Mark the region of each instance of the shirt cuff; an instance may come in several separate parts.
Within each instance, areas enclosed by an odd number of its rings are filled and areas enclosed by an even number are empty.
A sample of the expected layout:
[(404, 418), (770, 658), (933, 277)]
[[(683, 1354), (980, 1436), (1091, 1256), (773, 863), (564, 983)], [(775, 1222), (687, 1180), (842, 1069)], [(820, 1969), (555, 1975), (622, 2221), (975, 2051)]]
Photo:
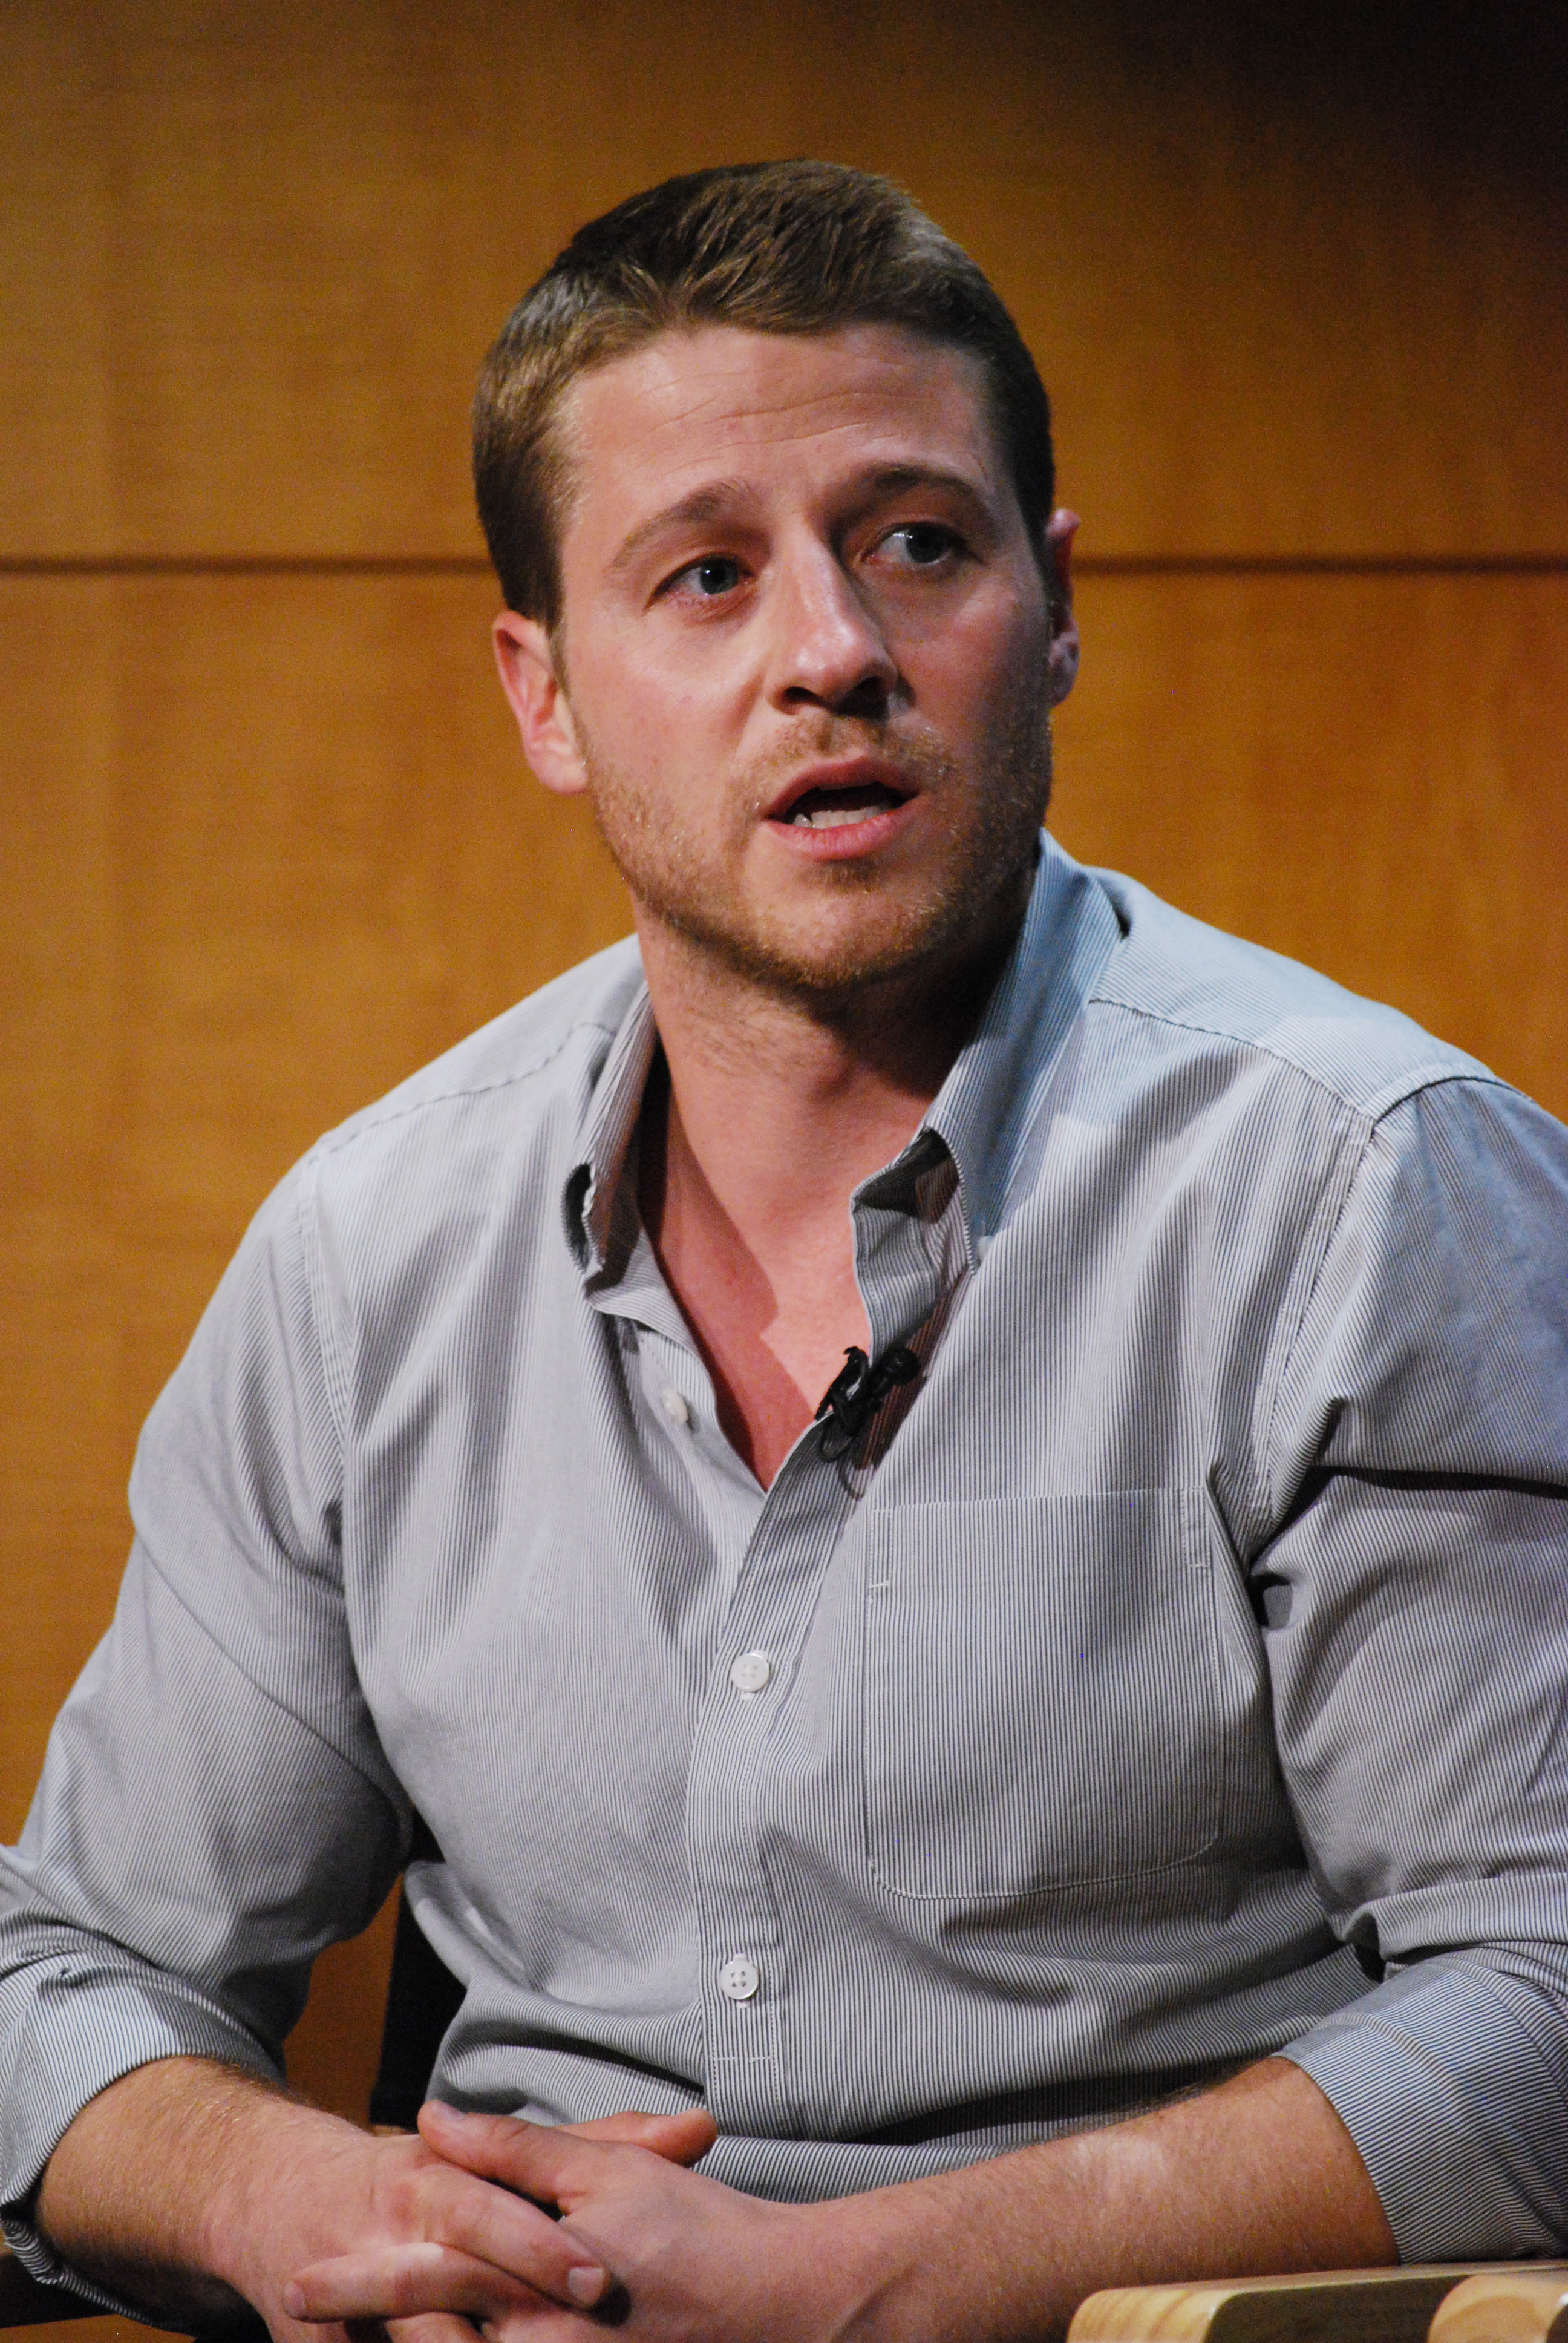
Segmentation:
[[(17, 2259), (31, 2276), (44, 2283), (68, 2287), (73, 2297), (82, 2297), (106, 2311), (127, 2316), (146, 2325), (146, 2310), (66, 2268), (24, 2219), (8, 2212), (0, 2217), (0, 2229)], [(72, 2316), (70, 2305), (62, 2305), (62, 2317)]]
[[(1311, 2075), (1345, 2124), (1380, 2196), (1402, 2261), (1526, 2258), (1560, 2252), (1568, 2228), (1568, 1976), (1550, 1974), (1568, 1962), (1560, 1947), (1515, 1966), (1505, 1954), (1433, 1956), (1389, 1976), (1382, 1984), (1277, 2053)], [(1518, 1973), (1520, 1965), (1548, 1975), (1552, 1989)]]

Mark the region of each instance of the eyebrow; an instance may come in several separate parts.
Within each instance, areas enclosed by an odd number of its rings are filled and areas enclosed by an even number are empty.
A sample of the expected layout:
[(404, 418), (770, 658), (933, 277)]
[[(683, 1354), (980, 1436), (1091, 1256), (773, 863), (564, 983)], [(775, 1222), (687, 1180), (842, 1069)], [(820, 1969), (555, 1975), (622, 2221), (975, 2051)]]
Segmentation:
[[(651, 541), (686, 528), (699, 528), (720, 518), (749, 501), (755, 492), (748, 483), (734, 478), (707, 484), (643, 521), (624, 538), (610, 565), (612, 573), (625, 573)], [(967, 475), (939, 464), (909, 462), (879, 466), (858, 482), (852, 504), (861, 511), (885, 497), (913, 488), (934, 488), (955, 494), (972, 506), (986, 506), (985, 488)]]
[(863, 490), (864, 502), (872, 502), (881, 497), (910, 488), (935, 488), (956, 494), (970, 504), (986, 503), (985, 488), (966, 474), (935, 463), (904, 463), (879, 467), (867, 478)]
[(744, 502), (751, 493), (744, 483), (735, 480), (723, 480), (706, 485), (651, 516), (628, 534), (610, 563), (611, 572), (619, 574), (633, 565), (645, 546), (661, 536), (689, 528), (699, 528), (720, 518), (739, 503)]

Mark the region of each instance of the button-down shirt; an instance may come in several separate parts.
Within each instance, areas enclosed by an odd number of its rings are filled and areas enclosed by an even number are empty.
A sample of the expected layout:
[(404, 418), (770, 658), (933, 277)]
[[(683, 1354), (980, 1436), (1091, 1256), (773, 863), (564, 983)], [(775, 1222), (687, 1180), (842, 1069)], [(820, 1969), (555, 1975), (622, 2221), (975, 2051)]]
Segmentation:
[(765, 1493), (724, 1438), (709, 1376), (638, 1221), (635, 1148), (656, 1033), (635, 947), (619, 946), (535, 996), (319, 1144), (262, 1210), (143, 1436), (131, 1489), (137, 1539), (114, 1624), (62, 1713), (20, 1848), (0, 1860), (0, 2197), (18, 2207), (75, 2110), (123, 2070), (180, 2051), (274, 2068), (317, 1950), (370, 1916), (426, 1822), (407, 1887), (421, 1926), (467, 1989), (433, 2084), (453, 2102), (561, 2119), (706, 2102), (722, 2133), (707, 2168), (749, 2190), (804, 2198), (928, 2173), (1127, 2110), (1275, 2051), (1309, 2071), (1350, 2127), (1407, 2256), (1542, 2251), (1568, 2238), (1568, 1133), (1474, 1062), (1307, 971), (1192, 922), (1122, 878), (1083, 872), (1046, 844), (1024, 929), (981, 1022), (909, 1146), (852, 1198), (854, 1259), (875, 1354), (909, 1343), (923, 1365), (838, 1461), (807, 1431)]

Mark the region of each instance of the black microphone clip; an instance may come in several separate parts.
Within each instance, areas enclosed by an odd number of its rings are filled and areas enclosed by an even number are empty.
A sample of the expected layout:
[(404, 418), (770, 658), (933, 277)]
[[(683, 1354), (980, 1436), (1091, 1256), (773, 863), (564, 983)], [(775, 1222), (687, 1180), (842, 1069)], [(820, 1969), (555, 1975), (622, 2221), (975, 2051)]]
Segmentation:
[(821, 1456), (831, 1463), (843, 1458), (854, 1445), (876, 1407), (893, 1387), (909, 1383), (920, 1373), (920, 1363), (915, 1353), (905, 1346), (891, 1347), (874, 1365), (861, 1348), (852, 1345), (846, 1352), (845, 1363), (826, 1392), (815, 1413), (816, 1421), (824, 1421), (819, 1444)]

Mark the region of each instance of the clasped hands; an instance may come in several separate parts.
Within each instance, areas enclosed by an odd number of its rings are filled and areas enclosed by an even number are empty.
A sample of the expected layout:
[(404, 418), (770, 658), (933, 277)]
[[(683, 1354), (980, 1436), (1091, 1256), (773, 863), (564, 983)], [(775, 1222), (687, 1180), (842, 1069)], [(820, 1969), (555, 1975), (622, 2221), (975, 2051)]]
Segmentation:
[(502, 2116), (464, 2115), (433, 2101), (420, 2112), (419, 2137), (382, 2142), (370, 2234), (348, 2250), (297, 2270), (281, 2290), (286, 2318), (316, 2327), (374, 2322), (393, 2328), (397, 2343), (473, 2343), (476, 2326), (493, 2343), (580, 2343), (586, 2314), (658, 2343), (667, 2338), (816, 2338), (839, 2323), (837, 2305), (815, 2295), (833, 2271), (813, 2235), (820, 2207), (776, 2205), (748, 2197), (682, 2167), (697, 2162), (717, 2136), (703, 2109), (668, 2117), (626, 2115), (568, 2128), (538, 2126)]

